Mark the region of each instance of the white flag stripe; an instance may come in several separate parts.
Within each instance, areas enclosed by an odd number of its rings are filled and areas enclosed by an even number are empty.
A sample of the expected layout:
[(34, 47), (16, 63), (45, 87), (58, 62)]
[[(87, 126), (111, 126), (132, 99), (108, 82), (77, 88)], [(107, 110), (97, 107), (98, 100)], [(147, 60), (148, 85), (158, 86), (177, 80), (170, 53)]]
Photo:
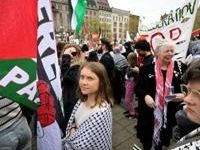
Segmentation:
[(78, 2), (78, 0), (71, 0), (71, 2), (73, 10), (72, 18), (71, 23), (72, 30), (75, 30), (77, 25), (77, 19), (75, 13), (75, 9)]
[[(38, 37), (38, 53), (39, 57), (38, 58), (40, 66), (38, 69), (38, 79), (41, 80), (40, 78), (42, 75), (42, 80), (50, 81), (47, 84), (51, 84), (52, 90), (53, 90), (55, 94), (54, 101), (61, 100), (62, 94), (60, 76), (60, 72), (58, 62), (56, 47), (56, 42), (55, 40), (52, 14), (50, 2), (49, 0), (38, 0), (38, 31), (37, 39)], [(42, 128), (39, 121), (37, 121), (37, 149), (40, 150), (61, 150), (61, 131), (56, 120), (53, 123), (48, 125)]]

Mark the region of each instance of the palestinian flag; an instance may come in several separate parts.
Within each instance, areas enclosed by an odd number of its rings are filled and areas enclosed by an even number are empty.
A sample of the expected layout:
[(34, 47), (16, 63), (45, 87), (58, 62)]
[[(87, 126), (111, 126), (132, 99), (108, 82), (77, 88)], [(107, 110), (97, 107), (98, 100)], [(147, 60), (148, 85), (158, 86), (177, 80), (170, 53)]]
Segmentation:
[(0, 34), (1, 32), (0, 41), (0, 95), (8, 98), (32, 109), (36, 109), (37, 104), (33, 102), (37, 100), (35, 82), (36, 84), (36, 68), (37, 46), (37, 0), (31, 0), (30, 1), (24, 0), (10, 0), (8, 1), (1, 1), (0, 8)]
[[(61, 130), (64, 124), (64, 120), (60, 105), (60, 102), (62, 95), (57, 54), (54, 30), (51, 9), (51, 5), (49, 0), (8, 0), (0, 2), (0, 34), (1, 32), (0, 41), (0, 95), (8, 98), (31, 109), (35, 110), (37, 108), (37, 104), (40, 100), (40, 105), (37, 110), (38, 117), (37, 148), (39, 150), (46, 150), (50, 149), (54, 150), (61, 149)], [(44, 89), (41, 84), (39, 94), (36, 84), (39, 79), (39, 83), (45, 83), (48, 88), (47, 93), (40, 94)]]
[(87, 0), (71, 0), (71, 3), (73, 11), (72, 15), (71, 24), (72, 30), (75, 30), (78, 36), (79, 35), (81, 34), (82, 26), (83, 28), (84, 19), (86, 11), (87, 4)]

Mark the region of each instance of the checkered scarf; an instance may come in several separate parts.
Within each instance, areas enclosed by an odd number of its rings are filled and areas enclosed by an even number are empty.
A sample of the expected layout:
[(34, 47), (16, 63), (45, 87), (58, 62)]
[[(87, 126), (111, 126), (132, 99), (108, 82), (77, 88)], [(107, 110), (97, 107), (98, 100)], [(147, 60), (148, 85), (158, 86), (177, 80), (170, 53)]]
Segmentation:
[(166, 79), (164, 84), (164, 81), (163, 74), (162, 74), (160, 61), (158, 60), (156, 60), (155, 63), (155, 67), (156, 85), (156, 92), (155, 99), (156, 107), (154, 110), (154, 126), (153, 141), (153, 145), (158, 145), (158, 144), (160, 141), (160, 134), (161, 128), (164, 124), (164, 127), (166, 127), (167, 117), (166, 118), (167, 111), (167, 107), (165, 101), (165, 96), (169, 95), (170, 91), (170, 87), (172, 82), (173, 72), (174, 67), (174, 63), (175, 62), (171, 61), (167, 68)]
[(81, 103), (80, 99), (74, 107), (73, 111), (69, 120), (66, 131), (67, 131), (66, 136), (66, 138), (62, 140), (63, 144), (64, 150), (111, 150), (112, 148), (112, 111), (110, 105), (107, 105), (99, 111), (92, 114), (89, 118), (79, 125), (79, 127), (77, 128), (75, 133), (74, 133), (71, 137), (69, 132), (75, 118), (75, 114), (77, 110)]

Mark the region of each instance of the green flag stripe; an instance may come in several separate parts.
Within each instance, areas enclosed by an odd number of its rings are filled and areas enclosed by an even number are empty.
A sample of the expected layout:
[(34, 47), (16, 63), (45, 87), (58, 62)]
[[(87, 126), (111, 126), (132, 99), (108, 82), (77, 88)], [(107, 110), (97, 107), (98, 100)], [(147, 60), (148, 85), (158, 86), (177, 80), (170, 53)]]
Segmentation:
[(76, 32), (79, 36), (80, 35), (82, 27), (84, 22), (84, 18), (86, 11), (87, 1), (85, 0), (78, 0), (77, 4), (75, 8), (76, 22), (77, 20)]
[(36, 109), (37, 105), (37, 104), (33, 102), (33, 99), (36, 98), (36, 89), (35, 85), (36, 79), (36, 62), (31, 59), (13, 59), (11, 60), (0, 60), (0, 69), (1, 67), (0, 76), (0, 95), (8, 98), (31, 109)]

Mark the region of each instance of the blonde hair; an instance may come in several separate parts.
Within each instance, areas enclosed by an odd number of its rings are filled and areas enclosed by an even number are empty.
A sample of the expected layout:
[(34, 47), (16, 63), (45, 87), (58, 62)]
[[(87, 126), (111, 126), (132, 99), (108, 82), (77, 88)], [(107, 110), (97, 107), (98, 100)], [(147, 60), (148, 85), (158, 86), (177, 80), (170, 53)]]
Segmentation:
[(132, 66), (137, 66), (138, 64), (137, 54), (133, 52), (132, 52), (130, 53), (129, 53), (127, 57), (128, 63)]
[(64, 54), (65, 50), (72, 47), (75, 48), (75, 49), (77, 53), (77, 54), (74, 58), (75, 61), (74, 62), (72, 65), (77, 64), (83, 64), (85, 62), (85, 58), (83, 52), (82, 53), (81, 49), (78, 45), (72, 44), (68, 44), (64, 46), (62, 52), (61, 53), (61, 57), (60, 57), (61, 59)]

